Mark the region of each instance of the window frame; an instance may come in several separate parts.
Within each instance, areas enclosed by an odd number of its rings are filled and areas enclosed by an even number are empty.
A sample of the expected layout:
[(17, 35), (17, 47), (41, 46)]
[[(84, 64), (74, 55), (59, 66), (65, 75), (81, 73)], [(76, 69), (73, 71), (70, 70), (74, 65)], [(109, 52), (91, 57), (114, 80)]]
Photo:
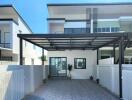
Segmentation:
[[(86, 58), (74, 58), (74, 69), (86, 69)], [(85, 61), (84, 64), (85, 62), (84, 67), (80, 68), (77, 68), (76, 64), (77, 65), (76, 63), (77, 59), (83, 59)]]

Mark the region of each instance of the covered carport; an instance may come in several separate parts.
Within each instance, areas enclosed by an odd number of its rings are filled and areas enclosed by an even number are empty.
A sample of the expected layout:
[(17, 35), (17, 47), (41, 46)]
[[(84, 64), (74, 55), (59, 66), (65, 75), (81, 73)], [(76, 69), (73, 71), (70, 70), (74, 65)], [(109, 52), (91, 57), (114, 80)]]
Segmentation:
[(119, 93), (121, 100), (122, 98), (122, 65), (124, 62), (124, 51), (126, 47), (130, 47), (131, 45), (131, 33), (94, 33), (92, 34), (18, 34), (18, 36), (20, 39), (20, 65), (23, 65), (22, 59), (23, 57), (23, 40), (27, 41), (33, 44), (42, 48), (43, 49), (50, 51), (60, 51), (69, 49), (70, 50), (97, 50), (97, 65), (98, 63), (98, 50), (103, 47), (113, 47), (113, 55), (115, 60), (115, 48), (118, 47), (119, 47)]

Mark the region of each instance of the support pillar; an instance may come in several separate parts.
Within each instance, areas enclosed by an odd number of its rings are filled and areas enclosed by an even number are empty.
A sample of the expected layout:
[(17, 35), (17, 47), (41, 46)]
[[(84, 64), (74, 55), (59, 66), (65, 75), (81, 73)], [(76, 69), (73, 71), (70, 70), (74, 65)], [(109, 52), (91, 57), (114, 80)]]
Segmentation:
[(97, 66), (99, 63), (99, 49), (97, 49)]
[[(42, 57), (44, 57), (44, 49), (42, 49)], [(42, 65), (44, 65), (44, 61), (42, 59)]]
[(113, 54), (112, 52), (114, 60), (114, 65), (116, 63), (116, 59), (115, 50), (115, 43), (113, 46)]
[(19, 47), (20, 59), (19, 58), (20, 65), (23, 65), (23, 41), (21, 37), (20, 39), (20, 43)]
[(124, 62), (124, 37), (122, 37), (119, 43), (119, 95), (121, 100), (122, 100), (123, 96), (122, 95), (122, 65)]

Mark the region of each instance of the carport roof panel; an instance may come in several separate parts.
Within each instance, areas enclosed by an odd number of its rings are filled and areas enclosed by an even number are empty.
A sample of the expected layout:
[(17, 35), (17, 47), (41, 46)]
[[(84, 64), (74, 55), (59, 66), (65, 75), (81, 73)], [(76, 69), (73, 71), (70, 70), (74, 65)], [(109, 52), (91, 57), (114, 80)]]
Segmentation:
[(128, 33), (88, 33), (86, 34), (18, 34), (18, 38), (19, 37), (22, 39), (32, 43), (33, 44), (34, 44), (47, 50), (64, 50), (68, 49), (73, 50), (71, 49), (76, 50), (74, 49), (79, 50), (83, 50), (81, 49), (86, 50), (84, 49), (93, 50), (98, 49), (105, 46), (113, 46), (114, 43), (119, 43), (117, 42), (121, 39), (119, 38), (123, 36), (127, 37), (128, 35)]

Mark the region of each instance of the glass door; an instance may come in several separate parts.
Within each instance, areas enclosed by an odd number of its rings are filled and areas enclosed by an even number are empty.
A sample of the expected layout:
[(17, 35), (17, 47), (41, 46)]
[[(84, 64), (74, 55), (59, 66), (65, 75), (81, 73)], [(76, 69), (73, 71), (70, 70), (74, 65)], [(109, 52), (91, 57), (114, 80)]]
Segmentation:
[(50, 57), (50, 75), (53, 76), (66, 76), (67, 74), (67, 58), (65, 57)]

